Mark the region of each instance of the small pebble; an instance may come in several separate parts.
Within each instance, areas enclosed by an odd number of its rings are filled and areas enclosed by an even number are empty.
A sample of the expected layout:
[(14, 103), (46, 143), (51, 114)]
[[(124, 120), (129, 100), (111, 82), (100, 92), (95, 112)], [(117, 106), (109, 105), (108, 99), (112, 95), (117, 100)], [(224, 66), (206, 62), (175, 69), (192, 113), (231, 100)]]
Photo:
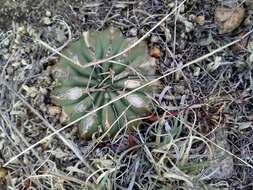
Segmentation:
[(188, 18), (190, 22), (191, 21), (194, 21), (196, 19), (196, 15), (192, 14), (190, 14)]
[(214, 21), (216, 25), (217, 25), (219, 30), (219, 34), (223, 34), (232, 32), (233, 31), (239, 27), (243, 21), (245, 17), (246, 12), (244, 8), (243, 7), (227, 8), (221, 7), (217, 7), (215, 10)]
[(46, 15), (47, 17), (51, 17), (52, 15), (50, 11), (48, 10), (46, 10)]
[(152, 35), (150, 40), (151, 40), (152, 43), (158, 43), (159, 41), (159, 37), (156, 35)]
[(50, 18), (48, 17), (43, 17), (42, 20), (43, 24), (48, 25), (50, 25), (52, 23)]
[(2, 42), (4, 46), (8, 46), (10, 44), (10, 40), (7, 38)]
[(195, 66), (193, 75), (196, 77), (198, 77), (200, 74), (200, 67), (196, 67)]
[(19, 33), (23, 33), (23, 35), (26, 31), (24, 26), (21, 26), (17, 27), (17, 32)]
[(14, 71), (14, 68), (11, 66), (9, 66), (9, 68), (8, 66), (6, 70), (8, 75), (12, 75)]
[(60, 122), (63, 123), (67, 122), (69, 119), (68, 115), (63, 111), (62, 110), (60, 118)]
[(42, 94), (46, 95), (47, 93), (47, 89), (40, 87), (39, 86), (39, 90)]
[(155, 47), (151, 49), (150, 52), (150, 56), (155, 58), (158, 59), (161, 57), (161, 50), (159, 48)]
[(198, 15), (200, 16), (197, 16), (195, 20), (197, 24), (199, 24), (201, 26), (205, 24), (205, 17), (202, 15)]
[(2, 167), (0, 167), (0, 179), (1, 179), (5, 178), (8, 174), (8, 172), (6, 168)]
[(172, 2), (168, 4), (169, 9), (170, 8), (174, 8), (175, 7), (175, 3), (173, 2)]
[(131, 28), (129, 31), (129, 35), (133, 37), (136, 37), (137, 35), (137, 28)]
[(52, 116), (54, 116), (61, 113), (61, 108), (57, 106), (49, 106), (48, 109), (48, 113)]

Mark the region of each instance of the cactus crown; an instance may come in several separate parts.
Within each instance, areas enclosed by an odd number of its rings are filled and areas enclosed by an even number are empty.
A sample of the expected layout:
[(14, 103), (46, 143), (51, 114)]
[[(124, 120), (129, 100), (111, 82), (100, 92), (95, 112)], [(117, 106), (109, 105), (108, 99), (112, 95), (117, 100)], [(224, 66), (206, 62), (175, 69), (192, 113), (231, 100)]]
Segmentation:
[[(123, 55), (99, 65), (83, 68), (88, 63), (115, 55), (123, 50), (133, 43), (133, 38), (125, 39), (120, 31), (112, 28), (99, 32), (85, 32), (82, 38), (77, 41), (73, 42), (60, 53), (72, 59), (71, 61), (65, 57), (61, 57), (59, 61), (55, 66), (54, 71), (55, 85), (51, 93), (52, 100), (56, 105), (61, 106), (69, 121), (73, 121), (80, 117), (112, 100), (116, 97), (129, 91), (147, 82), (153, 78), (155, 74), (155, 60), (149, 56), (146, 44), (142, 42)], [(151, 111), (149, 95), (153, 92), (154, 88), (144, 88), (103, 108), (102, 110), (96, 112), (96, 114), (90, 115), (79, 122), (79, 127), (81, 134), (85, 139), (89, 138), (94, 134), (100, 133), (110, 128), (109, 135), (113, 135), (130, 120), (143, 116)]]

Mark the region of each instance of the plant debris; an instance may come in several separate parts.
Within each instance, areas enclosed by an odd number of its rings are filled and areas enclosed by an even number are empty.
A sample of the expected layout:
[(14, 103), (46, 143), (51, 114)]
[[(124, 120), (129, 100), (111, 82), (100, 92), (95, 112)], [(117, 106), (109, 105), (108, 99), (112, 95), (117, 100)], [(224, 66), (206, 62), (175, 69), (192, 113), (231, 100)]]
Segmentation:
[[(206, 1), (200, 0), (184, 1), (168, 0), (164, 1), (154, 0), (145, 1), (131, 0), (104, 1), (100, 0), (59, 0), (55, 1), (27, 0), (20, 1), (4, 0), (0, 8), (0, 166), (5, 168), (2, 189), (32, 189), (41, 190), (62, 189), (66, 190), (103, 189), (186, 189), (194, 190), (211, 189), (252, 189), (253, 172), (252, 168), (253, 146), (253, 132), (252, 128), (253, 114), (253, 66), (253, 36), (249, 33), (253, 27), (252, 2), (243, 0), (214, 0)], [(158, 48), (156, 55), (157, 76), (167, 75), (160, 82), (162, 88), (150, 97), (154, 103), (154, 111), (144, 118), (137, 118), (138, 122), (129, 130), (118, 131), (116, 135), (110, 138), (104, 138), (93, 135), (87, 142), (81, 138), (76, 124), (66, 127), (69, 116), (59, 107), (54, 107), (51, 95), (55, 82), (52, 73), (61, 56), (57, 52), (63, 52), (68, 46), (82, 38), (85, 31), (104, 31), (109, 26), (120, 30), (124, 39), (146, 37), (143, 41), (149, 49)], [(125, 85), (134, 89), (140, 85), (137, 81), (128, 80)], [(238, 39), (242, 39), (234, 45), (221, 50), (225, 45)], [(223, 11), (219, 19), (214, 19), (218, 7)], [(153, 30), (150, 30), (163, 18), (168, 15), (167, 19)], [(185, 65), (196, 59), (200, 61), (190, 65)], [(114, 72), (102, 73), (114, 77)], [(182, 2), (181, 8), (171, 13)], [(233, 12), (241, 12), (240, 16), (235, 16)], [(56, 51), (49, 50), (49, 46)]]

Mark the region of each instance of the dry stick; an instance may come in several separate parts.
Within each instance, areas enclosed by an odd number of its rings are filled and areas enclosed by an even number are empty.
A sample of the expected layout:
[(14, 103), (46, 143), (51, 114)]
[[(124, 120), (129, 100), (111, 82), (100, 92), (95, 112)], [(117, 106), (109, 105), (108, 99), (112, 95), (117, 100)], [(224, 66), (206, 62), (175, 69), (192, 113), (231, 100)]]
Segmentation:
[(235, 155), (231, 152), (227, 150), (221, 146), (215, 143), (207, 137), (199, 132), (191, 126), (185, 122), (181, 120), (176, 118), (177, 117), (173, 117), (177, 120), (183, 123), (188, 129), (193, 131), (201, 137), (208, 142), (212, 144), (217, 148), (225, 152), (229, 155), (235, 158), (243, 163), (247, 166), (251, 168), (252, 169), (253, 169), (253, 165), (252, 165), (245, 161), (241, 158)]
[[(2, 166), (6, 166), (33, 148), (47, 140), (56, 134), (64, 130), (79, 121), (93, 114), (107, 106), (141, 89), (166, 77), (187, 67), (203, 60), (215, 54), (216, 53), (221, 51), (239, 42), (246, 37), (250, 35), (253, 31), (253, 30), (251, 30), (243, 36), (238, 39), (231, 42), (217, 49), (194, 60), (189, 62), (182, 66), (168, 73), (164, 74), (164, 75), (153, 80), (131, 91), (116, 98), (92, 111), (72, 122), (58, 130), (40, 140), (28, 148), (11, 159)], [(230, 152), (224, 149), (224, 151), (228, 153), (245, 164), (249, 167), (253, 169), (253, 166), (248, 163)], [(219, 146), (214, 143), (216, 147), (220, 148)]]
[(16, 96), (33, 112), (43, 121), (46, 126), (54, 132), (54, 134), (58, 135), (59, 138), (72, 150), (75, 154), (86, 166), (87, 167), (92, 171), (93, 171), (91, 167), (88, 165), (84, 159), (83, 155), (73, 147), (73, 145), (69, 144), (71, 143), (67, 141), (50, 123), (36, 110), (20, 95), (14, 90), (10, 87), (6, 81), (2, 79), (0, 82), (1, 83), (4, 85)]
[[(9, 119), (5, 114), (4, 116), (4, 114), (0, 109), (0, 115), (3, 119), (7, 126), (9, 125), (12, 130), (14, 130), (14, 131), (18, 136), (24, 143), (28, 148), (30, 146), (30, 144), (21, 133), (14, 125)], [(35, 150), (32, 150), (32, 152), (37, 158), (41, 163), (42, 161), (42, 160), (38, 154)]]
[[(85, 68), (92, 66), (93, 66), (110, 61), (110, 60), (115, 58), (124, 54), (136, 46), (148, 36), (153, 31), (162, 23), (169, 17), (175, 13), (187, 0), (184, 0), (168, 14), (164, 17), (152, 28), (139, 39), (134, 43), (127, 48), (115, 55), (111, 56), (111, 57), (100, 60), (93, 62), (90, 63), (85, 65), (79, 65), (80, 67)], [(42, 45), (59, 55), (71, 62), (75, 64), (76, 64), (73, 60), (66, 56), (61, 53), (50, 46), (46, 43), (39, 39), (35, 40), (40, 43)]]
[(59, 21), (63, 23), (66, 27), (68, 32), (67, 35), (68, 33), (68, 38), (64, 43), (64, 44), (56, 49), (55, 50), (54, 52), (45, 59), (41, 60), (41, 64), (46, 63), (56, 54), (64, 48), (69, 44), (70, 41), (71, 43), (72, 35), (71, 30), (67, 23), (64, 21), (56, 18), (56, 19), (53, 20), (58, 21)]
[[(109, 133), (111, 129), (119, 120), (120, 119), (121, 119), (126, 112), (131, 106), (130, 104), (118, 117), (106, 131), (101, 136), (91, 143), (91, 145), (89, 145), (86, 149), (85, 154), (85, 158), (87, 158), (90, 152), (93, 151), (98, 144), (98, 143), (102, 141), (105, 136)], [(90, 151), (89, 149), (90, 147)]]
[(103, 28), (103, 27), (107, 21), (107, 20), (113, 9), (115, 5), (116, 0), (114, 0), (112, 3), (111, 7), (107, 13), (104, 19), (101, 24), (101, 25), (98, 29), (98, 30), (102, 28)]

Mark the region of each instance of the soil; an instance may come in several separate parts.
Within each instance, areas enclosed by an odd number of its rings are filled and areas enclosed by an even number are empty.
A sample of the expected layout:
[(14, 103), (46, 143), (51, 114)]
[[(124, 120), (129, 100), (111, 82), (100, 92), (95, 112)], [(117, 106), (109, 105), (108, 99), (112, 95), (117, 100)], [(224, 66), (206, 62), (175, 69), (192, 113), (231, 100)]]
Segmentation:
[[(33, 148), (11, 163), (5, 164), (13, 157), (53, 132), (48, 126), (48, 122), (57, 130), (65, 125), (61, 111), (52, 114), (50, 94), (54, 82), (51, 71), (60, 56), (38, 43), (39, 39), (60, 51), (72, 41), (79, 39), (84, 31), (93, 30), (102, 30), (112, 26), (120, 29), (125, 37), (142, 37), (176, 6), (183, 1), (165, 0), (136, 0), (130, 1), (112, 0), (108, 1), (96, 0), (0, 0), (0, 143), (0, 168), (6, 168), (8, 175), (0, 176), (0, 189), (92, 189), (101, 187), (103, 189), (252, 189), (253, 170), (252, 155), (253, 86), (252, 72), (253, 52), (253, 40), (252, 35), (243, 36), (253, 29), (253, 5), (251, 1), (235, 0), (196, 0), (186, 1), (180, 9), (152, 32), (145, 40), (150, 49), (156, 48), (159, 53), (156, 63), (159, 74), (164, 75), (233, 41), (243, 37), (241, 41), (204, 59), (162, 79), (163, 89), (153, 97), (158, 103), (154, 121), (143, 121), (143, 126), (130, 133), (123, 133), (113, 139), (104, 140), (94, 146), (95, 139), (86, 142), (81, 138), (75, 125), (60, 132), (70, 143), (72, 148), (67, 147), (57, 135)], [(214, 16), (217, 6), (232, 9), (237, 6), (243, 7), (245, 15), (238, 27), (226, 33), (220, 33)]]

